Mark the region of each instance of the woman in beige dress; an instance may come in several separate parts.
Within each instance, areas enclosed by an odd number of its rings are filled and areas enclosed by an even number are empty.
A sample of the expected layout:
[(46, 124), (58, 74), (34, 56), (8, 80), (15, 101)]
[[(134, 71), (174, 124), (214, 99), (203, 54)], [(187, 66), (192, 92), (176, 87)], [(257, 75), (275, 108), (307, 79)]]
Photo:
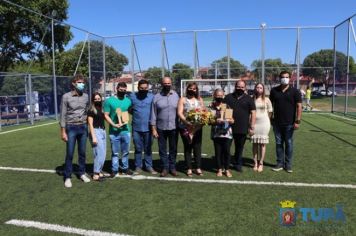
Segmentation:
[(253, 145), (254, 171), (263, 172), (263, 164), (265, 156), (266, 150), (266, 146), (269, 142), (270, 120), (271, 115), (273, 110), (271, 102), (269, 98), (265, 97), (265, 86), (261, 83), (255, 84), (254, 93), (254, 99), (256, 107), (256, 117), (255, 130), (254, 135), (250, 138)]

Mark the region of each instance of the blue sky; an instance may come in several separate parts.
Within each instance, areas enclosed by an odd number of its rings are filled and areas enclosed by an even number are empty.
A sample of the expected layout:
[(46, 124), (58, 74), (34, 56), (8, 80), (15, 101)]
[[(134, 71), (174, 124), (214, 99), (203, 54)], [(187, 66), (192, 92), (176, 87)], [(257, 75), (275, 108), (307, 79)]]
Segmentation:
[[(199, 0), (195, 1), (191, 0), (167, 1), (161, 0), (141, 1), (133, 0), (129, 1), (109, 0), (69, 0), (70, 4), (68, 23), (72, 24), (103, 36), (151, 32), (158, 32), (161, 27), (166, 27), (167, 31), (222, 28), (259, 27), (262, 21), (269, 27), (288, 26), (334, 26), (350, 16), (356, 13), (356, 0), (301, 0), (297, 1), (287, 0), (272, 0), (266, 1), (250, 0), (246, 1), (236, 0), (205, 1)], [(258, 59), (261, 54), (261, 37), (259, 31), (239, 31), (231, 34), (231, 56), (249, 67), (253, 59)], [(266, 58), (280, 58), (284, 61), (289, 63), (294, 61), (296, 38), (296, 31), (292, 30), (266, 31)], [(200, 33), (198, 37), (198, 45), (200, 65), (205, 66), (214, 60), (226, 55), (226, 33)], [(170, 66), (176, 62), (182, 62), (193, 66), (193, 34), (167, 36), (167, 46)], [(301, 53), (302, 59), (309, 54), (322, 48), (332, 48), (332, 30), (327, 28), (322, 30), (302, 30), (301, 35)], [(160, 36), (135, 38), (141, 65), (144, 68), (155, 65), (160, 67)], [(106, 42), (130, 58), (129, 39), (110, 39)], [(85, 34), (77, 30), (73, 30), (75, 37), (72, 43), (85, 39)]]

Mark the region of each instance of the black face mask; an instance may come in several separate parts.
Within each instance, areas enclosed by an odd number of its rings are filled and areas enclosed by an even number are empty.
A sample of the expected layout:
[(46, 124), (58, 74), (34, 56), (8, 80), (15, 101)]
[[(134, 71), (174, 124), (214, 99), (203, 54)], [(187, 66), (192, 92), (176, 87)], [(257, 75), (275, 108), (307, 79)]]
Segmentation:
[(138, 92), (139, 96), (143, 96), (142, 97), (147, 95), (148, 94), (148, 90), (139, 90)]
[(126, 92), (123, 92), (119, 91), (118, 90), (117, 95), (119, 98), (123, 98), (125, 96)]
[(166, 93), (167, 93), (171, 90), (171, 86), (170, 85), (167, 85), (163, 86), (163, 87), (162, 91)]
[(94, 101), (94, 105), (100, 107), (102, 106), (102, 102), (100, 101)]
[(192, 90), (187, 90), (187, 95), (190, 96), (196, 96), (196, 92)]
[(236, 89), (235, 92), (238, 96), (240, 96), (244, 94), (244, 90), (242, 89)]
[(221, 103), (223, 100), (223, 98), (215, 98), (215, 100), (217, 103)]

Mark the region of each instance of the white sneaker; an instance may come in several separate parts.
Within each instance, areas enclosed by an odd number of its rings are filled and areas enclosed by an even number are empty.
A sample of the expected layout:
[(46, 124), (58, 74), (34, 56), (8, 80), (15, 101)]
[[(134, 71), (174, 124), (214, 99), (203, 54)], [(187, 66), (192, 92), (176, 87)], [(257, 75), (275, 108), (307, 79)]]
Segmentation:
[(89, 183), (90, 181), (90, 179), (84, 174), (80, 176), (80, 179), (85, 183)]
[(65, 187), (67, 188), (71, 188), (72, 187), (72, 183), (70, 178), (66, 178), (64, 184)]

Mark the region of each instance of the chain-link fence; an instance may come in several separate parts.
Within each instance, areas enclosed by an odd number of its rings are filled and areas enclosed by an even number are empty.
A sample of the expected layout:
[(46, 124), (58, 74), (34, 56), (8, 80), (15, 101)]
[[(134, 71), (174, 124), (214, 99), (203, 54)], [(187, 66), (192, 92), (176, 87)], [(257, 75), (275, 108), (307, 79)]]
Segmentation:
[(353, 22), (355, 22), (356, 14), (336, 26), (334, 30), (335, 34), (334, 41), (334, 77), (333, 75), (334, 82), (333, 84), (334, 90), (337, 94), (337, 96), (333, 96), (333, 106), (332, 111), (335, 112), (342, 113), (345, 115), (356, 116), (356, 66), (355, 62), (356, 54), (356, 35), (354, 26)]
[[(259, 27), (249, 28), (203, 29), (180, 31), (168, 31), (164, 27), (158, 32), (125, 35), (101, 36), (55, 19), (55, 14), (43, 14), (5, 0), (8, 5), (30, 13), (22, 17), (36, 16), (42, 30), (37, 37), (31, 51), (23, 59), (27, 62), (22, 67), (16, 64), (11, 73), (0, 73), (0, 92), (2, 125), (31, 122), (48, 117), (58, 119), (61, 96), (70, 89), (70, 78), (79, 72), (88, 78), (87, 91), (90, 95), (96, 91), (107, 97), (115, 94), (117, 82), (127, 82), (129, 92), (137, 90), (137, 81), (146, 77), (151, 83), (153, 92), (159, 91), (159, 81), (165, 75), (172, 76), (174, 88), (180, 92), (180, 81), (185, 79), (232, 80), (246, 73), (250, 79), (248, 83), (251, 88), (257, 82), (265, 83), (268, 90), (279, 83), (278, 75), (283, 69), (292, 73), (291, 85), (304, 91), (308, 86), (313, 88), (312, 99), (314, 110), (339, 112), (349, 114), (355, 112), (355, 79), (356, 75), (355, 62), (355, 32), (352, 17), (337, 26), (271, 27), (263, 23)], [(60, 46), (57, 39), (65, 40), (66, 44), (64, 48)], [(72, 34), (65, 34), (66, 30)], [(66, 35), (67, 39), (62, 39)]]

